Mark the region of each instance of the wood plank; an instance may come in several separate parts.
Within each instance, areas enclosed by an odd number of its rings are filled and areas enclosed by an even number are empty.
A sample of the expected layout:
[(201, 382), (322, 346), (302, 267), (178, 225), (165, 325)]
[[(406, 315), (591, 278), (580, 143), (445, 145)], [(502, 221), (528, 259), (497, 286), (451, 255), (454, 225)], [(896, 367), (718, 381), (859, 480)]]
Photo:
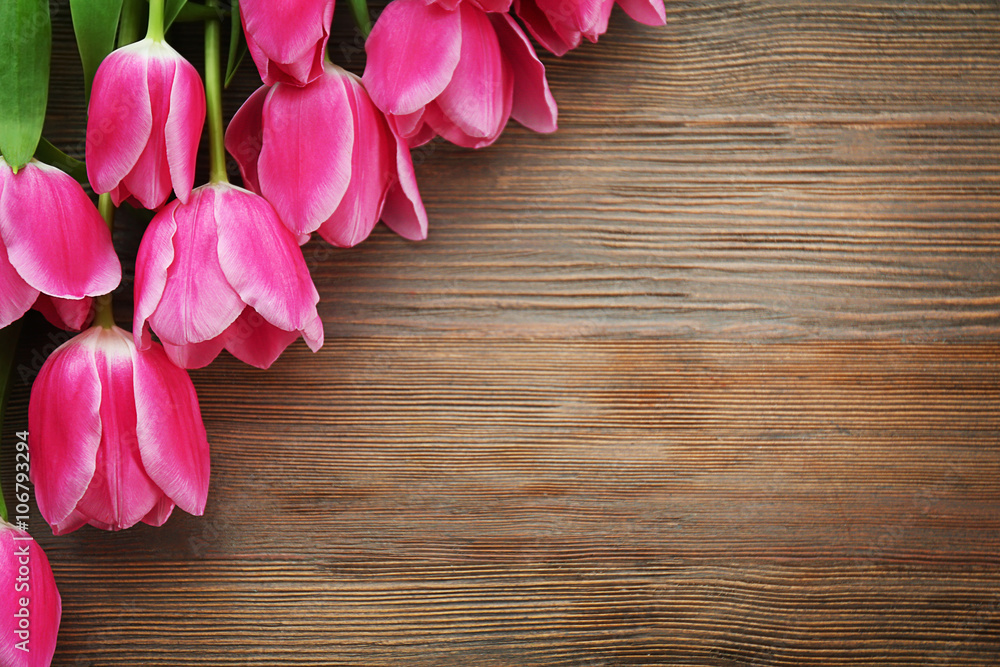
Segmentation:
[[(300, 559), (594, 562), (634, 567), (663, 559), (829, 560), (899, 566), (940, 562), (995, 569), (1000, 561), (1000, 441), (1000, 347), (996, 344), (965, 345), (870, 342), (755, 345), (652, 339), (602, 340), (522, 340), (433, 338), (334, 339), (315, 357), (300, 344), (266, 373), (226, 360), (194, 373), (213, 447), (212, 495), (205, 519), (177, 516), (161, 529), (141, 527), (116, 536), (87, 529), (46, 543), (58, 560), (73, 562), (92, 553), (113, 553), (134, 564), (163, 559)], [(25, 424), (23, 395), (15, 395), (9, 428)]]

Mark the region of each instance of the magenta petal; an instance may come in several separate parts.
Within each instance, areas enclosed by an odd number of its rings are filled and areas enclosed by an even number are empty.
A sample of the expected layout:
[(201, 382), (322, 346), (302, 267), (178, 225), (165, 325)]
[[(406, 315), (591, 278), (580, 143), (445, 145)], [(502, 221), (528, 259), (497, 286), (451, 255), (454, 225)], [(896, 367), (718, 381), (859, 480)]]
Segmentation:
[(267, 322), (259, 313), (248, 307), (243, 315), (232, 325), (226, 335), (227, 340), (226, 349), (238, 359), (261, 369), (268, 369), (285, 349), (299, 337), (299, 331), (286, 331)]
[(535, 131), (544, 133), (553, 132), (557, 129), (557, 106), (547, 83), (544, 66), (539, 60), (527, 37), (513, 19), (507, 14), (494, 14), (492, 18), (501, 47), (514, 72), (514, 88), (511, 115), (524, 126)]
[(91, 329), (68, 341), (49, 356), (34, 382), (29, 403), (29, 443), (32, 463), (30, 472), (39, 509), (50, 525), (59, 524), (69, 517), (86, 491), (95, 473), (97, 453), (102, 437), (100, 410), (102, 395), (102, 382), (98, 374), (94, 348), (98, 329)]
[[(170, 195), (171, 185), (169, 166), (166, 152), (164, 128), (168, 119), (170, 100), (170, 87), (179, 63), (179, 57), (169, 57), (173, 50), (163, 44), (154, 44), (149, 48), (146, 87), (148, 91), (152, 118), (152, 128), (147, 143), (132, 169), (122, 180), (119, 196), (126, 192), (140, 202), (143, 207), (152, 210), (161, 207)], [(119, 205), (122, 200), (116, 200), (114, 204)]]
[(227, 127), (225, 135), (225, 147), (238, 164), (246, 189), (260, 194), (260, 189), (257, 172), (257, 167), (263, 140), (263, 112), (264, 102), (270, 88), (263, 86), (255, 91), (238, 110)]
[(395, 170), (395, 138), (389, 128), (383, 115), (370, 100), (360, 81), (346, 74), (341, 79), (350, 105), (356, 140), (353, 147), (350, 184), (340, 204), (332, 216), (319, 227), (318, 232), (325, 240), (338, 247), (351, 247), (366, 239), (379, 219), (387, 188), (392, 181)]
[(282, 81), (301, 86), (310, 82), (322, 74), (322, 55), (325, 50), (334, 11), (334, 0), (244, 0), (240, 5), (241, 15), (251, 52), (262, 78), (269, 85)]
[[(232, 186), (224, 185), (197, 187), (187, 205), (169, 206), (154, 217), (151, 227), (166, 215), (171, 216), (177, 229), (172, 238), (174, 257), (167, 271), (166, 282), (159, 302), (149, 320), (151, 327), (162, 340), (175, 344), (194, 343), (210, 340), (222, 334), (239, 315), (245, 304), (237, 292), (227, 279), (219, 262), (219, 234), (217, 227), (221, 211), (220, 200)], [(250, 234), (250, 221), (239, 220), (246, 225), (242, 232)], [(145, 237), (140, 247), (140, 256), (147, 243)]]
[(136, 401), (133, 386), (133, 345), (129, 335), (119, 328), (105, 329), (98, 327), (94, 339), (97, 345), (95, 359), (101, 380), (101, 397), (100, 416), (102, 427), (101, 442), (97, 453), (95, 471), (86, 492), (75, 508), (92, 523), (108, 526), (112, 530), (120, 530), (136, 525), (156, 504), (163, 493), (146, 473), (140, 454), (136, 432)]
[(0, 328), (4, 328), (24, 315), (39, 297), (39, 292), (26, 283), (20, 276), (8, 260), (6, 248), (0, 242)]
[(258, 175), (261, 193), (274, 207), (283, 223), (296, 234), (311, 233), (333, 214), (343, 198), (351, 179), (351, 158), (355, 137), (351, 116), (351, 108), (339, 76), (328, 68), (327, 74), (305, 88), (277, 85), (270, 91), (264, 104), (263, 119), (263, 144), (258, 163)]
[(316, 307), (319, 297), (312, 281), (296, 238), (278, 219), (272, 208), (263, 198), (233, 186), (228, 186), (228, 191), (215, 201), (215, 218), (218, 225), (218, 256), (222, 272), (245, 303), (255, 309), (269, 322), (286, 331), (299, 331), (316, 316)]
[[(56, 644), (61, 615), (61, 599), (46, 555), (39, 545), (26, 533), (0, 520), (0, 587), (5, 593), (0, 596), (0, 663), (6, 667), (45, 667), (51, 664)], [(15, 645), (23, 640), (18, 635), (22, 608), (28, 615), (29, 628), (27, 634), (29, 651), (22, 651)], [(27, 572), (20, 571), (22, 566), (27, 567)]]
[(505, 13), (510, 11), (512, 0), (471, 0), (472, 4), (473, 4), (481, 9), (485, 12), (494, 12)]
[(487, 14), (473, 6), (463, 4), (460, 8), (462, 38), (461, 57), (450, 82), (443, 92), (437, 97), (436, 102), (441, 111), (463, 134), (473, 138), (495, 137), (506, 123), (509, 109), (505, 109), (505, 93), (510, 72), (505, 70), (503, 59), (496, 32)]
[(146, 146), (153, 126), (146, 70), (150, 42), (144, 40), (115, 51), (103, 60), (94, 78), (89, 106), (86, 139), (86, 149), (88, 178), (95, 192), (106, 193), (115, 189), (135, 165)]
[(39, 311), (50, 323), (59, 328), (77, 331), (81, 330), (88, 323), (94, 313), (94, 301), (92, 297), (76, 300), (55, 298), (44, 295), (40, 295), (33, 305), (34, 310)]
[(75, 299), (112, 292), (121, 280), (121, 268), (112, 245), (109, 231), (95, 206), (73, 178), (54, 167), (32, 160), (15, 175), (0, 157), (0, 180), (3, 184), (0, 194), (0, 234), (7, 250), (9, 260), (23, 279), (34, 288), (52, 296)]
[(637, 21), (644, 24), (654, 26), (664, 25), (666, 21), (664, 4), (663, 0), (617, 0), (617, 4), (622, 7), (627, 14), (632, 18)]
[(200, 77), (192, 65), (185, 60), (178, 59), (170, 92), (169, 103), (169, 111), (165, 127), (165, 147), (172, 187), (178, 198), (183, 202), (187, 203), (194, 182), (196, 158), (206, 112), (206, 102), (204, 89)]
[(225, 347), (225, 334), (199, 343), (191, 343), (180, 345), (174, 345), (164, 340), (162, 346), (171, 362), (180, 368), (193, 369), (205, 367), (214, 360)]
[(204, 511), (208, 491), (210, 467), (209, 446), (194, 387), (187, 373), (173, 365), (159, 346), (155, 344), (145, 351), (133, 351), (135, 368), (134, 385), (138, 446), (146, 472), (155, 484), (177, 505), (190, 514), (201, 515)]
[(514, 0), (514, 6), (516, 14), (524, 23), (528, 30), (544, 48), (556, 55), (561, 56), (578, 46), (581, 41), (581, 35), (579, 31), (572, 31), (569, 35), (566, 31), (558, 30), (553, 26), (545, 12), (540, 8), (535, 0)]
[(169, 518), (175, 506), (176, 505), (165, 496), (162, 496), (159, 501), (147, 515), (141, 520), (145, 524), (158, 527), (163, 525)]
[(427, 4), (422, 0), (393, 0), (378, 18), (366, 42), (367, 61), (363, 81), (375, 104), (385, 112), (397, 115), (414, 113), (441, 94), (448, 84), (459, 61), (462, 45), (462, 29), (459, 11), (450, 11), (435, 4)]
[(398, 180), (390, 189), (386, 196), (381, 217), (384, 222), (398, 234), (409, 240), (417, 241), (426, 239), (428, 230), (428, 218), (418, 188), (409, 150), (405, 142), (396, 136), (396, 167)]
[(182, 204), (176, 200), (156, 214), (144, 233), (136, 258), (134, 285), (134, 303), (133, 335), (136, 346), (141, 349), (148, 347), (150, 338), (146, 328), (146, 323), (156, 310), (164, 292), (169, 269), (174, 260), (173, 238), (177, 231), (174, 212)]

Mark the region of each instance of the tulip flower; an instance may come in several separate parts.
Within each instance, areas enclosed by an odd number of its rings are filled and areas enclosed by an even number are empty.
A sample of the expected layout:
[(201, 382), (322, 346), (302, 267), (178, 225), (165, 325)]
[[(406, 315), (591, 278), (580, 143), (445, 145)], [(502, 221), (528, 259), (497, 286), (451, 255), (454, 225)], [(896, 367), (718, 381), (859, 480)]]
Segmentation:
[(25, 532), (0, 519), (0, 663), (5, 667), (46, 667), (51, 664), (56, 645), (61, 615), (61, 599), (46, 555), (42, 548)]
[(94, 299), (90, 297), (77, 300), (54, 298), (47, 295), (41, 294), (33, 305), (33, 309), (41, 313), (50, 323), (59, 328), (68, 330), (79, 331), (90, 321), (94, 313)]
[(136, 345), (145, 350), (150, 344), (147, 324), (159, 337), (172, 361), (190, 369), (207, 365), (224, 348), (243, 361), (265, 369), (301, 334), (314, 352), (323, 344), (323, 327), (315, 306), (319, 299), (295, 236), (282, 224), (271, 205), (262, 197), (227, 183), (214, 182), (195, 189), (187, 205), (176, 200), (157, 213), (147, 229), (138, 250), (136, 266), (134, 332)]
[(306, 85), (320, 76), (323, 72), (324, 57), (334, 11), (335, 0), (242, 0), (239, 7), (249, 51), (265, 84), (273, 85), (279, 82), (299, 86)]
[(86, 137), (87, 173), (95, 193), (110, 193), (116, 206), (127, 200), (135, 200), (147, 209), (156, 209), (163, 205), (173, 190), (181, 201), (187, 201), (193, 186), (196, 156), (206, 112), (205, 96), (200, 77), (194, 67), (165, 42), (148, 37), (113, 52), (104, 59), (95, 75), (90, 102)]
[(663, 25), (665, 21), (665, 10), (663, 0), (514, 0), (515, 11), (527, 28), (542, 46), (559, 57), (579, 45), (584, 37), (593, 43), (606, 32), (611, 11), (616, 1), (633, 19), (647, 25)]
[(152, 343), (145, 351), (137, 349), (130, 334), (117, 327), (97, 325), (67, 341), (48, 357), (34, 382), (29, 402), (29, 449), (31, 456), (31, 476), (39, 509), (56, 534), (66, 534), (85, 524), (108, 530), (123, 530), (141, 521), (156, 526), (164, 524), (175, 506), (199, 516), (205, 509), (209, 479), (209, 448), (193, 384), (185, 371), (171, 363), (161, 346)]
[(398, 133), (413, 147), (429, 140), (435, 133), (458, 145), (477, 149), (495, 142), (510, 116), (530, 129), (543, 133), (556, 130), (557, 110), (542, 66), (524, 32), (507, 13), (488, 13), (475, 4), (460, 2), (452, 8), (419, 0), (393, 0), (380, 15), (366, 43), (367, 61), (363, 81), (376, 105), (388, 115)]
[(331, 244), (349, 248), (365, 239), (380, 218), (406, 239), (419, 240), (427, 237), (427, 216), (419, 194), (410, 153), (406, 143), (393, 132), (382, 113), (374, 105), (359, 78), (328, 62), (321, 78), (302, 88), (281, 84), (259, 89), (235, 115), (226, 132), (226, 147), (237, 160), (247, 187), (263, 195), (275, 208), (283, 222), (298, 236), (316, 231)]
[(15, 174), (4, 159), (0, 156), (0, 286), (0, 328), (5, 327), (22, 316), (43, 295), (63, 299), (78, 300), (107, 293), (116, 288), (121, 278), (121, 267), (114, 250), (106, 224), (79, 184), (70, 176), (52, 166), (33, 160)]

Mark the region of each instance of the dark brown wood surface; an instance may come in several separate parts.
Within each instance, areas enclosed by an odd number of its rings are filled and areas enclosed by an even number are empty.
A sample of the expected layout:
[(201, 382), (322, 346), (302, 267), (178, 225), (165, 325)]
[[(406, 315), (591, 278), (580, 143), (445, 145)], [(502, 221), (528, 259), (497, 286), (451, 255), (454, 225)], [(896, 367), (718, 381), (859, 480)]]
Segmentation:
[[(361, 247), (340, 251), (314, 241), (305, 250), (321, 295), (328, 342), (315, 356), (299, 341), (266, 373), (226, 357), (194, 375), (213, 449), (212, 490), (205, 517), (177, 514), (164, 526), (110, 534), (88, 528), (55, 539), (36, 512), (32, 528), (51, 558), (66, 604), (56, 665), (994, 665), (1000, 660), (1000, 11), (998, 2), (668, 1), (666, 28), (638, 26), (616, 9), (607, 36), (562, 58), (543, 57), (560, 110), (560, 132), (542, 137), (513, 124), (494, 147), (474, 153), (437, 142), (414, 153), (432, 232), (423, 244), (406, 243), (381, 226)], [(68, 51), (57, 59), (49, 136), (70, 151), (82, 141), (78, 64)], [(331, 50), (338, 63), (362, 70), (346, 8), (340, 8)], [(4, 445), (26, 424), (27, 386), (19, 382), (11, 403)], [(28, 367), (50, 340), (36, 321), (20, 349)], [(230, 111), (255, 84), (248, 68), (231, 94)], [(65, 15), (57, 18), (57, 40), (69, 37)]]

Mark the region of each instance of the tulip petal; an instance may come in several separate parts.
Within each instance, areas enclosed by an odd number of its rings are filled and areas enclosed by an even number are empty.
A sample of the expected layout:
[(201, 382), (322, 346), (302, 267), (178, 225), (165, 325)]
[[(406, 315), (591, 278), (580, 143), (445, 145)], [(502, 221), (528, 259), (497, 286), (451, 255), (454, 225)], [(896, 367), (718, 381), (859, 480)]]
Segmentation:
[(169, 269), (175, 258), (173, 239), (178, 229), (173, 214), (181, 204), (178, 199), (160, 211), (153, 219), (145, 231), (137, 253), (134, 282), (134, 309), (133, 330), (134, 342), (139, 349), (144, 349), (150, 345), (150, 336), (145, 324), (153, 314), (162, 298)]
[(396, 168), (398, 179), (388, 192), (383, 206), (381, 218), (388, 226), (401, 236), (409, 240), (417, 241), (426, 239), (428, 231), (428, 218), (419, 191), (409, 149), (403, 139), (396, 136)]
[[(232, 186), (224, 185), (196, 188), (188, 205), (169, 206), (155, 217), (150, 227), (169, 216), (177, 227), (172, 239), (174, 256), (167, 271), (166, 282), (159, 302), (149, 320), (151, 327), (161, 339), (176, 345), (206, 341), (221, 335), (239, 315), (245, 304), (226, 276), (219, 262), (219, 232), (217, 227), (223, 195)], [(250, 221), (239, 220), (247, 226), (240, 232), (250, 234)], [(140, 256), (145, 245), (152, 252), (144, 238), (140, 248)]]
[[(51, 664), (55, 648), (62, 609), (61, 600), (47, 556), (39, 545), (26, 533), (0, 521), (0, 588), (4, 593), (0, 598), (0, 663), (6, 667), (38, 667)], [(29, 651), (22, 651), (15, 646), (21, 640), (16, 631), (21, 629), (19, 615), (22, 609), (27, 611), (30, 620)], [(20, 571), (23, 566), (28, 568), (26, 572)]]
[(305, 88), (280, 85), (274, 87), (265, 99), (263, 115), (263, 143), (258, 164), (258, 176), (262, 195), (273, 205), (283, 223), (296, 234), (312, 233), (333, 214), (343, 198), (351, 179), (351, 159), (355, 136), (353, 125), (347, 121), (351, 116), (351, 109), (339, 75), (329, 72)]
[(267, 322), (259, 313), (248, 307), (243, 315), (232, 325), (227, 333), (226, 349), (237, 358), (246, 363), (262, 369), (268, 369), (285, 349), (299, 337), (299, 331), (286, 331)]
[(139, 201), (144, 208), (155, 210), (164, 204), (171, 192), (171, 181), (165, 143), (164, 128), (168, 118), (170, 99), (170, 83), (173, 79), (178, 62), (174, 59), (157, 57), (159, 49), (151, 49), (146, 65), (147, 71), (145, 85), (148, 92), (152, 126), (146, 145), (130, 171), (122, 179), (120, 187), (111, 194), (117, 194), (116, 206), (121, 204), (121, 198), (126, 192)]
[(280, 82), (301, 86), (308, 84), (322, 74), (322, 63), (334, 11), (334, 0), (245, 0), (239, 5), (249, 47), (262, 79), (269, 85)]
[(187, 203), (194, 181), (197, 152), (206, 112), (205, 92), (200, 77), (192, 65), (185, 60), (178, 58), (169, 96), (169, 111), (165, 125), (165, 147), (171, 182), (174, 192), (182, 202)]
[(87, 324), (94, 313), (94, 301), (92, 297), (76, 300), (62, 299), (40, 294), (32, 307), (41, 313), (54, 326), (64, 329), (79, 331)]
[(286, 331), (301, 331), (316, 315), (316, 307), (319, 297), (314, 286), (297, 240), (279, 220), (273, 209), (263, 198), (233, 186), (228, 186), (228, 191), (215, 199), (215, 219), (218, 226), (218, 260), (225, 277), (246, 304), (252, 307), (269, 322)]
[(225, 347), (225, 336), (221, 335), (215, 338), (198, 343), (192, 343), (181, 345), (174, 345), (166, 341), (162, 341), (162, 346), (171, 362), (180, 368), (193, 369), (205, 367), (214, 360)]
[(138, 447), (146, 473), (165, 495), (185, 511), (194, 515), (203, 515), (208, 492), (210, 468), (209, 446), (195, 390), (187, 372), (173, 365), (161, 347), (153, 345), (145, 351), (133, 351), (133, 360), (135, 365), (134, 388), (137, 425)]
[(379, 219), (386, 193), (395, 172), (395, 139), (383, 115), (373, 104), (359, 81), (347, 75), (341, 78), (351, 110), (355, 135), (358, 139), (353, 144), (350, 184), (340, 204), (332, 216), (319, 226), (318, 233), (331, 244), (341, 247), (352, 247), (367, 238)]
[(0, 179), (4, 183), (0, 197), (0, 234), (7, 250), (9, 260), (19, 274), (31, 287), (51, 296), (75, 299), (112, 292), (121, 280), (121, 268), (114, 250), (108, 229), (94, 205), (74, 179), (57, 168), (33, 160), (16, 174), (12, 173), (7, 163), (0, 158)]
[(88, 178), (95, 192), (102, 193), (112, 192), (134, 167), (149, 140), (153, 125), (146, 71), (151, 40), (143, 40), (114, 52), (105, 58), (95, 75), (89, 105), (86, 138), (86, 149)]
[(246, 189), (260, 194), (258, 175), (258, 161), (261, 151), (263, 139), (263, 115), (264, 102), (270, 88), (262, 85), (244, 103), (232, 118), (225, 132), (225, 147), (238, 164)]
[(464, 134), (477, 139), (496, 136), (506, 123), (509, 112), (506, 102), (508, 81), (511, 77), (510, 73), (504, 66), (504, 61), (497, 35), (488, 15), (474, 6), (463, 4), (460, 8), (462, 39), (460, 60), (448, 85), (435, 101), (444, 115)]
[(394, 0), (382, 12), (366, 42), (367, 61), (363, 81), (375, 104), (386, 113), (397, 115), (414, 113), (440, 95), (448, 84), (459, 62), (462, 46), (462, 27), (459, 11), (450, 11), (435, 4), (427, 4), (422, 0)]
[(492, 13), (494, 12), (505, 13), (510, 11), (512, 0), (471, 0), (473, 4), (483, 11)]
[(67, 518), (60, 522), (51, 524), (53, 534), (58, 536), (67, 534), (76, 530), (83, 526), (88, 524), (88, 518), (81, 513), (74, 509), (74, 510)]
[(92, 328), (61, 346), (46, 360), (33, 384), (29, 404), (29, 444), (32, 462), (30, 475), (39, 509), (49, 525), (61, 524), (69, 517), (86, 491), (95, 473), (97, 454), (102, 436), (100, 408), (103, 390), (95, 358), (93, 339), (98, 331)]
[(577, 31), (568, 31), (557, 29), (552, 23), (545, 12), (540, 8), (535, 0), (514, 0), (515, 12), (525, 25), (529, 31), (543, 47), (555, 55), (560, 56), (577, 47), (581, 41), (581, 34)]
[(511, 114), (515, 120), (532, 130), (545, 133), (554, 132), (557, 128), (557, 106), (547, 83), (544, 66), (537, 57), (527, 37), (513, 19), (507, 14), (495, 14), (491, 16), (501, 48), (511, 64), (514, 74), (514, 87)]
[(156, 527), (161, 526), (168, 520), (176, 505), (164, 495), (157, 504), (142, 520), (143, 523)]
[(8, 260), (6, 248), (0, 242), (0, 328), (4, 328), (24, 315), (39, 297), (39, 292), (26, 283), (20, 276)]
[(140, 454), (137, 430), (136, 398), (133, 383), (134, 372), (133, 353), (134, 348), (127, 333), (116, 327), (112, 329), (97, 329), (97, 347), (95, 359), (101, 380), (101, 396), (100, 416), (102, 427), (101, 441), (96, 458), (95, 472), (86, 492), (75, 508), (91, 522), (117, 530), (128, 528), (136, 524), (153, 509), (162, 495), (160, 488), (152, 481), (146, 471)]
[(617, 4), (622, 7), (627, 14), (635, 20), (641, 23), (652, 26), (664, 25), (666, 21), (665, 9), (663, 0), (617, 0)]

